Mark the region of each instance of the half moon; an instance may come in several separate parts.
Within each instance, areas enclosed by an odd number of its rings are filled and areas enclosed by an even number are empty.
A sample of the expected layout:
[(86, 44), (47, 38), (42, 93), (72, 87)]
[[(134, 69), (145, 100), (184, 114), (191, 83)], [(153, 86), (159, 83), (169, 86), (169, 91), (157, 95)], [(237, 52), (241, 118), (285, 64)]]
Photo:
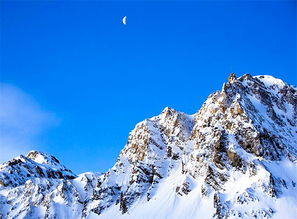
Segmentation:
[(122, 20), (123, 24), (126, 25), (126, 23), (127, 17), (125, 15)]

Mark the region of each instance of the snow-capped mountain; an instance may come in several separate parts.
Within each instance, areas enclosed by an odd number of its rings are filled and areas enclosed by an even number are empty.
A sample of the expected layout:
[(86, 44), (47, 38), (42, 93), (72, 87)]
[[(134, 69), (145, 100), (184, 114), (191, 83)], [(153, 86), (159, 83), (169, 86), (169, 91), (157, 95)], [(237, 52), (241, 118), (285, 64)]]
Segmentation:
[(167, 107), (158, 115), (137, 124), (135, 128), (129, 135), (127, 143), (121, 152), (114, 166), (102, 175), (94, 173), (84, 173), (77, 176), (61, 164), (55, 157), (33, 150), (26, 156), (20, 156), (0, 166), (0, 218), (180, 218), (296, 218), (297, 212), (297, 88), (271, 76), (256, 76), (246, 75), (238, 78), (232, 73), (220, 92), (216, 91), (209, 96), (199, 111), (193, 115), (188, 115)]

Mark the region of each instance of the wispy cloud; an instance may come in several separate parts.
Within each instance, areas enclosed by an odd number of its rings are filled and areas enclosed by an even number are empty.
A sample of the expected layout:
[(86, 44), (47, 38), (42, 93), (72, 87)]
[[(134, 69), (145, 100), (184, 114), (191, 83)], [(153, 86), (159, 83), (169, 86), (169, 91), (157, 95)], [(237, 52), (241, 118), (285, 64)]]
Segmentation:
[(30, 149), (36, 149), (36, 139), (43, 131), (56, 124), (58, 120), (54, 114), (45, 110), (31, 97), (23, 91), (16, 87), (5, 83), (0, 83), (0, 163), (1, 163), (21, 154), (27, 153)]

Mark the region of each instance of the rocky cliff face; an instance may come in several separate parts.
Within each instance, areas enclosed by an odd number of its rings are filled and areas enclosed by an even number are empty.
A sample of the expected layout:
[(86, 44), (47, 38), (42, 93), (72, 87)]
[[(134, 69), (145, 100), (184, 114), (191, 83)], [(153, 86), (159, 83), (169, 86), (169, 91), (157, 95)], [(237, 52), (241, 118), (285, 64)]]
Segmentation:
[(54, 157), (40, 152), (32, 151), (26, 156), (20, 156), (0, 166), (0, 218), (101, 218), (124, 217), (131, 218), (224, 218), (294, 218), (297, 214), (297, 96), (297, 88), (271, 76), (257, 76), (245, 75), (238, 78), (232, 73), (220, 92), (219, 90), (209, 96), (199, 111), (193, 115), (188, 115), (166, 107), (160, 115), (140, 122), (129, 135), (127, 143), (121, 152), (114, 166), (104, 174), (86, 173), (77, 176), (67, 169)]

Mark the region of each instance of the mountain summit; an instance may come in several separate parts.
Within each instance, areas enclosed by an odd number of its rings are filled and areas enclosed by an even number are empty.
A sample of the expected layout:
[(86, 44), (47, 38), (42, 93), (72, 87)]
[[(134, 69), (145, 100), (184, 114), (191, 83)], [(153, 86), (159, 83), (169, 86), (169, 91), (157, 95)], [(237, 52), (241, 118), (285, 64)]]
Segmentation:
[(102, 175), (91, 173), (84, 173), (77, 176), (60, 163), (55, 157), (33, 150), (26, 156), (20, 156), (0, 165), (0, 218), (170, 218), (296, 218), (297, 212), (297, 88), (271, 76), (252, 76), (248, 74), (238, 78), (232, 73), (220, 91), (216, 91), (210, 95), (197, 113), (189, 115), (167, 107), (159, 115), (138, 123), (130, 133), (126, 144), (113, 167)]

